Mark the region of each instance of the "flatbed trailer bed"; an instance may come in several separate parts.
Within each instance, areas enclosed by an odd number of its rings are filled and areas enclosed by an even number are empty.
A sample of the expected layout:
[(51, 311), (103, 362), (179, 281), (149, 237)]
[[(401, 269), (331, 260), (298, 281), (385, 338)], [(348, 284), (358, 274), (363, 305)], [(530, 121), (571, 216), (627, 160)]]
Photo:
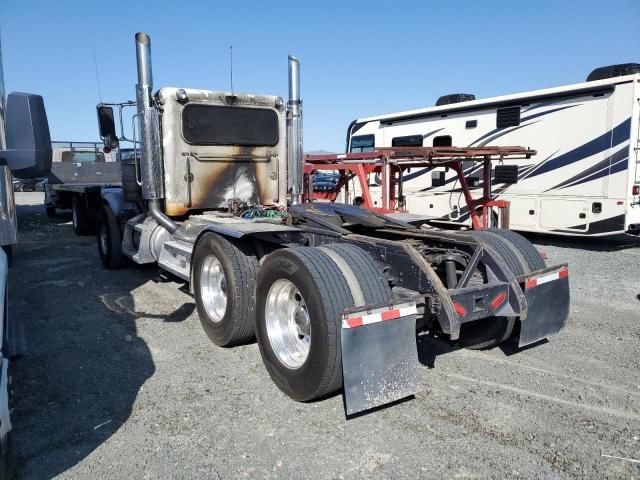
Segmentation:
[(58, 209), (66, 210), (71, 208), (74, 230), (77, 235), (87, 235), (95, 233), (95, 228), (98, 212), (102, 203), (102, 190), (121, 186), (121, 166), (119, 161), (99, 162), (76, 163), (70, 162), (53, 162), (51, 171), (45, 185), (45, 208), (48, 216), (54, 217)]

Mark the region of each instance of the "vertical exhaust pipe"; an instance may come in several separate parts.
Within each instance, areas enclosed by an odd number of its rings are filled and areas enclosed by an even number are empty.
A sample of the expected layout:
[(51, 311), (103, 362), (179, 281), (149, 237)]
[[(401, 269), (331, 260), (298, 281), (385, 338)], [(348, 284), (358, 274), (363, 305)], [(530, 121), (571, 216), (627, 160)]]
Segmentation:
[(289, 97), (287, 107), (287, 152), (288, 174), (288, 187), (291, 194), (291, 204), (295, 205), (302, 202), (303, 187), (303, 150), (302, 127), (302, 102), (300, 98), (300, 67), (299, 60), (290, 54), (288, 60), (289, 86)]
[(171, 233), (175, 232), (178, 226), (161, 211), (160, 201), (164, 196), (163, 170), (160, 147), (159, 117), (156, 109), (153, 105), (152, 92), (153, 87), (150, 39), (146, 33), (138, 32), (135, 36), (138, 83), (136, 87), (137, 113), (140, 125), (140, 132), (141, 150), (140, 161), (142, 192), (143, 199), (147, 200), (149, 212), (157, 222)]

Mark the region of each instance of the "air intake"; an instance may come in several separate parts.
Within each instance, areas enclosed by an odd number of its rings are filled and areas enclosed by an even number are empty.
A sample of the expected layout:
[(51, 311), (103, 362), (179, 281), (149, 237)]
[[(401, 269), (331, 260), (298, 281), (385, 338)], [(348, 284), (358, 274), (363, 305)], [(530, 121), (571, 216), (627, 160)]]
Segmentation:
[(475, 100), (476, 96), (472, 94), (460, 93), (455, 94), (451, 94), (442, 96), (436, 101), (436, 106), (440, 106), (458, 103)]
[(600, 67), (593, 70), (586, 79), (587, 82), (622, 76), (636, 74), (640, 73), (640, 64), (636, 63), (626, 63), (622, 64), (618, 64)]

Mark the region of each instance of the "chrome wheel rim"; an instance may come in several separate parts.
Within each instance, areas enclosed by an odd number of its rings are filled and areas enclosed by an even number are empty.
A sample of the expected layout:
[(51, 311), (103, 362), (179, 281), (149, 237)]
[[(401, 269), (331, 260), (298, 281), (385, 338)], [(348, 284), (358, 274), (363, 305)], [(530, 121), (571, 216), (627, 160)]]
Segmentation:
[(200, 287), (202, 301), (209, 318), (214, 322), (220, 322), (223, 318), (225, 314), (227, 306), (227, 285), (225, 273), (221, 263), (215, 255), (208, 255), (203, 261), (201, 269), (201, 289)]
[(107, 248), (108, 238), (106, 225), (103, 222), (100, 226), (99, 244), (101, 249), (102, 253), (106, 255), (107, 251)]
[(309, 355), (311, 340), (311, 325), (307, 306), (299, 290), (291, 281), (284, 279), (278, 279), (270, 288), (266, 298), (265, 313), (267, 335), (272, 349), (280, 362), (290, 369), (298, 369), (304, 364)]

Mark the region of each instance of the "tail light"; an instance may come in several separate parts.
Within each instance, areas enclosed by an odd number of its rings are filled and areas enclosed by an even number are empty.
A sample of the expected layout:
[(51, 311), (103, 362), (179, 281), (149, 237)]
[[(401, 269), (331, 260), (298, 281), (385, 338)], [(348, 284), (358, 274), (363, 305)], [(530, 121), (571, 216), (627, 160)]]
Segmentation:
[(456, 302), (454, 302), (454, 308), (456, 312), (456, 314), (460, 317), (465, 317), (467, 313), (465, 307), (460, 304)]
[(635, 196), (640, 195), (640, 185), (633, 185), (632, 188), (632, 195)]
[(503, 304), (507, 297), (507, 296), (505, 292), (501, 292), (491, 301), (490, 305), (493, 310), (495, 310)]

